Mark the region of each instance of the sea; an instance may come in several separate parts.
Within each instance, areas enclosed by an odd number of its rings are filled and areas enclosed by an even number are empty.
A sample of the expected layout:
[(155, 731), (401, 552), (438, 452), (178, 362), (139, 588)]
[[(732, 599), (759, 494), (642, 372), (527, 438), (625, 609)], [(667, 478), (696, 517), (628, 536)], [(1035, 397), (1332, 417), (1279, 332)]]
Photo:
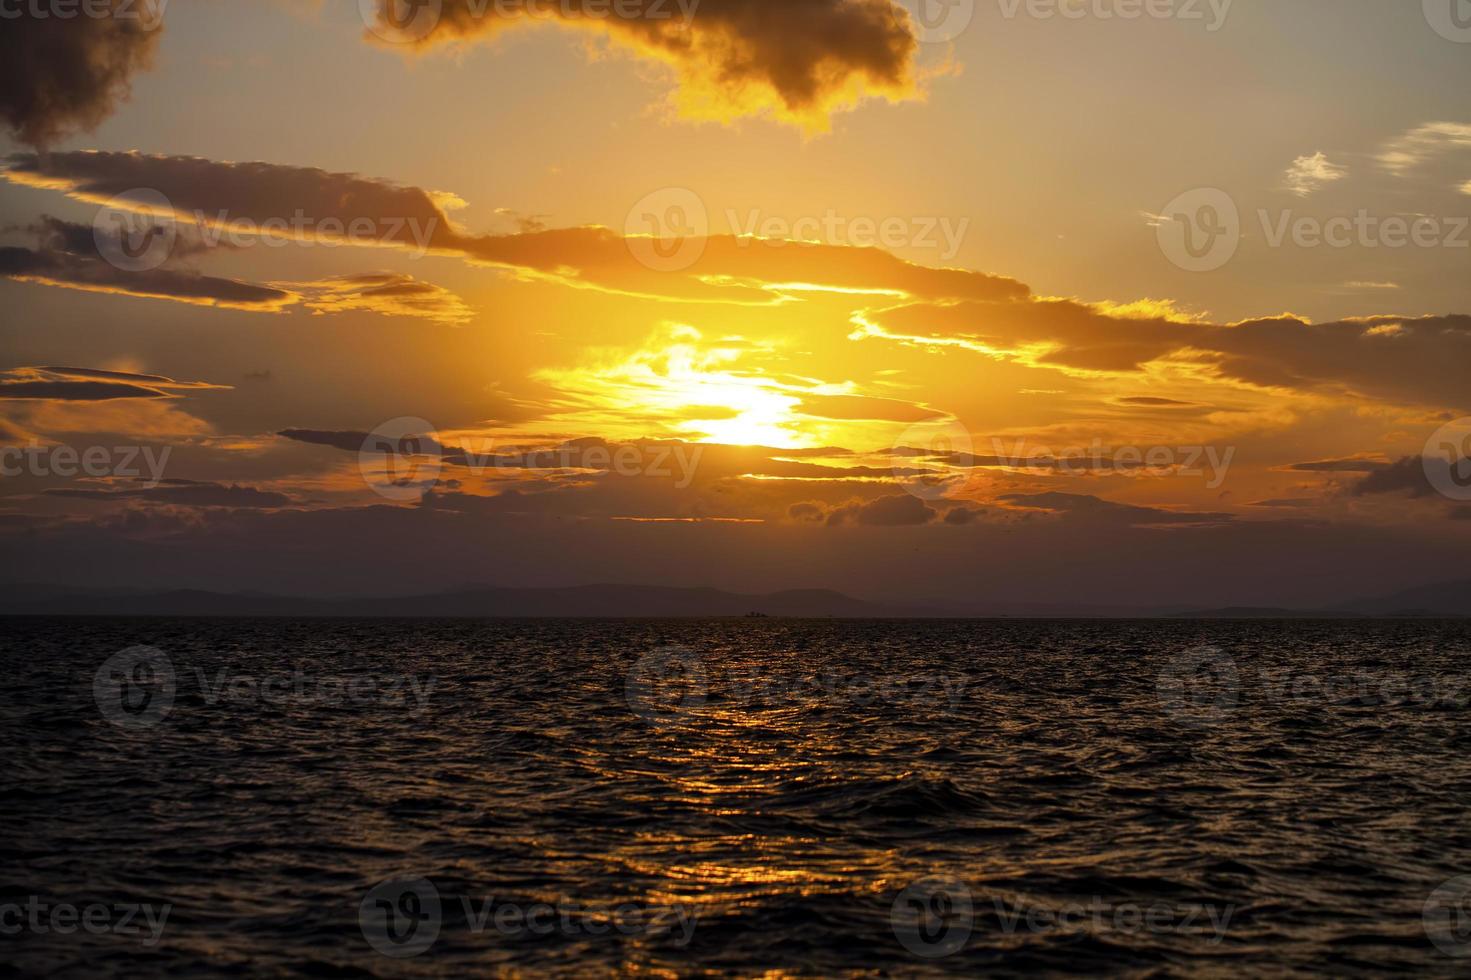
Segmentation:
[(1126, 977), (1467, 975), (1471, 970), (1471, 622), (1426, 620), (1316, 621), (375, 620), (7, 618), (0, 629), (4, 766), (0, 949), (6, 973), (25, 976), (987, 977), (1098, 974)]

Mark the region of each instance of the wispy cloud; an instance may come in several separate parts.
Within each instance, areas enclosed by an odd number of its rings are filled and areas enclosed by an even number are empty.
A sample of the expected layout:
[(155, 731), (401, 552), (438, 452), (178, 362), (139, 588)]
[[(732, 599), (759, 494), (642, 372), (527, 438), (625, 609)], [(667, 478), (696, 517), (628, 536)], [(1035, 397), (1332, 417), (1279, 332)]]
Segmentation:
[(1458, 148), (1471, 148), (1471, 124), (1447, 122), (1432, 122), (1418, 127), (1389, 143), (1378, 157), (1380, 164), (1392, 173), (1403, 173), (1432, 157), (1448, 150)]
[(1330, 161), (1323, 152), (1318, 152), (1310, 156), (1303, 156), (1296, 158), (1285, 174), (1287, 186), (1292, 193), (1302, 197), (1307, 197), (1324, 185), (1343, 179), (1347, 174), (1347, 169)]

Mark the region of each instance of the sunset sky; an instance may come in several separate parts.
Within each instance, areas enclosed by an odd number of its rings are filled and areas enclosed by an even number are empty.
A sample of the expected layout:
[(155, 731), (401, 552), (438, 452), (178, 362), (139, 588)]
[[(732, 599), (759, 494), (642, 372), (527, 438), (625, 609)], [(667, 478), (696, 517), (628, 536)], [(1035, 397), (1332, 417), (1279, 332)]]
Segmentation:
[[(758, 591), (817, 587), (908, 601), (1160, 605), (1312, 605), (1466, 576), (1471, 497), (1440, 448), (1471, 443), (1471, 28), (1463, 0), (1116, 0), (963, 0), (916, 18), (896, 0), (555, 0), (531, 18), (508, 0), (445, 0), (385, 21), (381, 2), (116, 0), (110, 17), (24, 17), (0, 21), (0, 443), (18, 449), (0, 483), (0, 542), (9, 581), (386, 595), (472, 585), (662, 584)], [(45, 464), (101, 446), (96, 474)], [(410, 435), (421, 454), (400, 459), (362, 448)]]

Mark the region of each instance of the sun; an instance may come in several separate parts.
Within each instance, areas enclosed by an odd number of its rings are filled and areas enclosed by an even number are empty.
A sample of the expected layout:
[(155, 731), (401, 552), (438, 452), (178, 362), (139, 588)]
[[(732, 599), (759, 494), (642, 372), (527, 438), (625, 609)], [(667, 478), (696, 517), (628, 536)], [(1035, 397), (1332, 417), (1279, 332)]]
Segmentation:
[(699, 331), (685, 324), (668, 325), (639, 350), (578, 368), (538, 372), (538, 378), (554, 384), (563, 392), (574, 394), (577, 408), (561, 417), (593, 425), (606, 437), (641, 438), (660, 430), (665, 436), (696, 442), (792, 449), (817, 445), (818, 440), (799, 412), (804, 397), (826, 389), (817, 381), (804, 388), (799, 381), (773, 378), (740, 362), (754, 355), (752, 344), (733, 336), (707, 342)]

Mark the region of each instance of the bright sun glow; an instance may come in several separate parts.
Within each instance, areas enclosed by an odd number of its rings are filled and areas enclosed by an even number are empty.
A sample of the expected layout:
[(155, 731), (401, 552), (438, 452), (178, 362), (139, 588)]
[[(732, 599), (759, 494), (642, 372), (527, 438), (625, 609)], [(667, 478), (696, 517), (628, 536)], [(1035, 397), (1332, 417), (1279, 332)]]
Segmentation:
[[(735, 370), (733, 365), (751, 352), (748, 347), (715, 341), (706, 346), (699, 331), (683, 325), (672, 327), (640, 350), (618, 362), (574, 369), (541, 372), (537, 377), (578, 394), (578, 418), (607, 417), (604, 423), (616, 425), (620, 415), (626, 416), (629, 405), (638, 405), (643, 416), (656, 422), (668, 435), (698, 442), (792, 448), (818, 444), (811, 433), (803, 432), (803, 421), (796, 412), (804, 395), (817, 393), (821, 386), (811, 391), (755, 373)], [(629, 432), (636, 437), (647, 433)]]

